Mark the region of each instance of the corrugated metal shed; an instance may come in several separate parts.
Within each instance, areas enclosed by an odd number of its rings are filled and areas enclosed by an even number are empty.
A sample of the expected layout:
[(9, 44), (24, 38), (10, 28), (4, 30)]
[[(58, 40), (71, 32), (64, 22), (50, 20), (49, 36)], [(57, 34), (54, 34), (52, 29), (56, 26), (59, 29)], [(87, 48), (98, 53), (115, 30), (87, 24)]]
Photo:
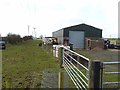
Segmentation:
[(61, 29), (52, 33), (52, 36), (57, 37), (58, 42), (59, 44), (63, 44), (63, 29)]
[[(84, 24), (78, 24), (80, 25), (76, 25), (64, 28), (57, 31), (53, 32), (53, 37), (59, 38), (58, 39), (58, 43), (61, 44), (65, 44), (65, 46), (67, 42), (67, 46), (72, 40), (74, 47), (75, 48), (85, 48), (85, 39), (86, 37), (90, 37), (93, 38), (91, 37), (96, 38), (102, 38), (102, 29), (97, 28), (90, 25)], [(76, 31), (79, 31), (79, 34), (77, 34), (78, 32)], [(83, 32), (85, 33), (82, 33)], [(79, 44), (81, 45), (78, 45)]]
[(81, 24), (73, 26), (72, 26), (64, 28), (63, 27), (64, 32), (63, 30), (64, 34), (62, 35), (65, 37), (69, 37), (69, 31), (84, 31), (85, 33), (85, 37), (89, 37), (102, 38), (102, 29), (99, 29), (95, 27), (85, 24)]

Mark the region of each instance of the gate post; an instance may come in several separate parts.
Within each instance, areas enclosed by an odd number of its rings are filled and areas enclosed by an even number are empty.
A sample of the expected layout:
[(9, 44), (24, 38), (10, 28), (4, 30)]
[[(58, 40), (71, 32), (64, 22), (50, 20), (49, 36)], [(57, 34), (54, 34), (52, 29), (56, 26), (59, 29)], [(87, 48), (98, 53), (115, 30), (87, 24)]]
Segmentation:
[(60, 47), (59, 50), (59, 56), (58, 57), (60, 62), (60, 66), (62, 69), (63, 65), (63, 47)]
[(89, 69), (88, 80), (89, 80), (88, 83), (88, 90), (92, 90), (93, 88), (93, 74), (92, 65), (92, 61), (90, 59), (88, 66), (89, 64)]
[(100, 85), (101, 77), (101, 62), (99, 61), (94, 61), (92, 62), (93, 74), (93, 88), (94, 90), (99, 89), (100, 89)]
[(94, 61), (90, 61), (89, 64), (89, 81), (88, 86), (89, 90), (100, 90), (101, 86), (100, 87), (101, 83), (101, 62), (96, 60), (92, 60)]

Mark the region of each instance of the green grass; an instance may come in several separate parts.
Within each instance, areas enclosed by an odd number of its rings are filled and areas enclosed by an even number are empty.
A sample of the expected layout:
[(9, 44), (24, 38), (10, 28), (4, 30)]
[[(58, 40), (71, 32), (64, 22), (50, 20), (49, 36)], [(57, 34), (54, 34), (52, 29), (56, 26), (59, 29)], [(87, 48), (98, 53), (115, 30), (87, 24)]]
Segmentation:
[(19, 45), (7, 45), (7, 46), (6, 50), (3, 50), (2, 53), (2, 85), (3, 88), (25, 88), (27, 87), (32, 88), (40, 86), (40, 82), (42, 78), (42, 72), (46, 69), (52, 68), (53, 69), (59, 70), (59, 66), (58, 62), (56, 62), (55, 58), (50, 54), (46, 52), (43, 48), (38, 46), (40, 40), (32, 40), (23, 43)]

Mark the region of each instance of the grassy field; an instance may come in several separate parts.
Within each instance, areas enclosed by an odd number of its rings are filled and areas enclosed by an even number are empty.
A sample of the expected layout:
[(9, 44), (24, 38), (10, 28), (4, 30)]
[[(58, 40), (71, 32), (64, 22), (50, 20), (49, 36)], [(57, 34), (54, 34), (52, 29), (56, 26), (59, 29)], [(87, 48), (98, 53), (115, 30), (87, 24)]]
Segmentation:
[(6, 50), (3, 50), (2, 53), (2, 87), (5, 88), (27, 88), (27, 87), (31, 88), (40, 87), (42, 78), (42, 72), (47, 69), (53, 69), (57, 71), (59, 71), (59, 65), (58, 63), (52, 55), (48, 53), (42, 48), (38, 46), (38, 43), (41, 41), (39, 40), (32, 40), (23, 43), (19, 45), (7, 45), (7, 46)]

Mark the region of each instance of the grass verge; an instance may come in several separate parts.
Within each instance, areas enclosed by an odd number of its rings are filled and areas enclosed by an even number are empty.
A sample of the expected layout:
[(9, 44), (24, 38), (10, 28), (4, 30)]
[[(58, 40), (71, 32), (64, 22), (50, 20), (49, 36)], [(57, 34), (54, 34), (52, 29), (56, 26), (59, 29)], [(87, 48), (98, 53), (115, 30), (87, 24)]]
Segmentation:
[(9, 44), (5, 51), (4, 49), (2, 52), (2, 84), (3, 89), (4, 88), (35, 88), (40, 86), (40, 82), (42, 78), (42, 74), (43, 70), (50, 68), (52, 68), (58, 70), (59, 70), (59, 65), (56, 61), (55, 58), (48, 53), (40, 47), (38, 45), (40, 41), (38, 40), (29, 40), (31, 41), (27, 41), (22, 44), (18, 45), (13, 45), (15, 46), (10, 45)]

